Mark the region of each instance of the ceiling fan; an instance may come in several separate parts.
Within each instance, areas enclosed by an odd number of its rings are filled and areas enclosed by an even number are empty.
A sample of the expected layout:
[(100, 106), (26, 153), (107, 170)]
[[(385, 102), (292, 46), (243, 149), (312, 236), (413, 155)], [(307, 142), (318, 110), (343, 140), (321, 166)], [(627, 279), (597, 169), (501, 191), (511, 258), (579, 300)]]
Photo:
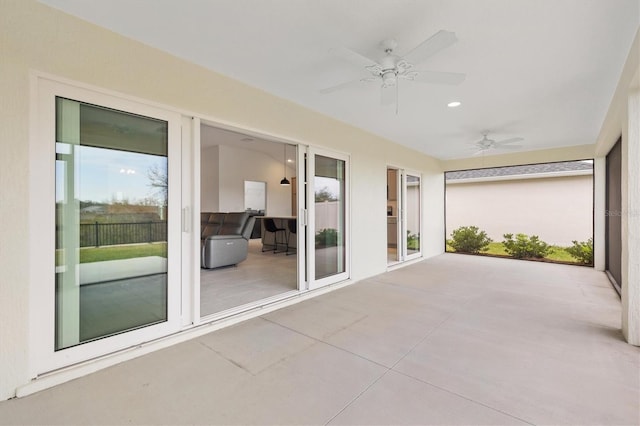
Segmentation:
[(476, 142), (472, 143), (476, 150), (477, 151), (474, 155), (484, 154), (488, 151), (495, 150), (516, 150), (521, 148), (521, 145), (510, 145), (510, 144), (524, 140), (523, 138), (519, 137), (511, 138), (499, 141), (496, 141), (488, 137), (489, 131), (482, 133), (482, 139)]
[(465, 74), (459, 73), (418, 70), (414, 69), (414, 65), (422, 62), (433, 55), (458, 41), (455, 33), (441, 30), (420, 44), (404, 56), (394, 54), (398, 43), (393, 39), (388, 39), (381, 42), (379, 46), (384, 53), (379, 60), (372, 59), (345, 47), (334, 49), (330, 52), (334, 55), (340, 57), (369, 72), (372, 76), (342, 83), (322, 89), (318, 92), (326, 94), (365, 83), (378, 82), (381, 88), (381, 103), (385, 105), (396, 104), (397, 113), (397, 101), (398, 81), (404, 80), (436, 84), (460, 84), (466, 78)]

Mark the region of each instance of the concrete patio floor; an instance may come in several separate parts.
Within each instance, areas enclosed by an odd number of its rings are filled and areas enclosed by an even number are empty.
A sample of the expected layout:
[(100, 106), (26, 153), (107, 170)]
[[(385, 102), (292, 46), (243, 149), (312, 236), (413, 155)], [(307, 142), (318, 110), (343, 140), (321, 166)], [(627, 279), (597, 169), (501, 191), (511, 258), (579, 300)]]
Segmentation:
[(620, 301), (603, 273), (595, 272), (592, 268), (450, 254), (446, 254), (362, 281), (348, 287), (112, 367), (31, 396), (0, 403), (0, 424), (512, 424), (638, 424), (640, 420), (640, 349), (624, 343), (620, 329)]

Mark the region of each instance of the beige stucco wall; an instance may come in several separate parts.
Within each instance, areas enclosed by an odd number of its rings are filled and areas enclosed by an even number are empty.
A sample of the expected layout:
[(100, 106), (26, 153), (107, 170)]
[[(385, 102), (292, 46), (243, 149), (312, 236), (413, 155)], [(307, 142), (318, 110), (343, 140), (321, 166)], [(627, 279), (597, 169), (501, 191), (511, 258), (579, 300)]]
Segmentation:
[(33, 0), (2, 0), (0, 4), (0, 136), (3, 145), (0, 160), (0, 187), (2, 191), (0, 210), (0, 330), (0, 400), (13, 396), (17, 387), (29, 381), (28, 337), (33, 324), (29, 324), (29, 289), (30, 269), (38, 268), (37, 259), (31, 259), (28, 238), (29, 185), (50, 185), (53, 191), (52, 182), (34, 182), (30, 173), (30, 157), (39, 155), (37, 148), (30, 152), (30, 72), (37, 71), (88, 84), (180, 110), (187, 110), (208, 120), (308, 144), (334, 149), (351, 154), (352, 278), (357, 280), (386, 271), (386, 167), (389, 162), (422, 173), (423, 182), (424, 254), (430, 256), (443, 252), (444, 220), (444, 183), (439, 161), (238, 82), (49, 8)]
[(504, 233), (537, 235), (546, 243), (570, 247), (572, 240), (584, 241), (592, 237), (593, 183), (591, 175), (574, 176), (483, 181), (463, 183), (448, 183), (446, 189), (446, 225), (448, 238), (452, 231), (460, 226), (474, 225), (485, 231), (495, 241), (502, 241)]

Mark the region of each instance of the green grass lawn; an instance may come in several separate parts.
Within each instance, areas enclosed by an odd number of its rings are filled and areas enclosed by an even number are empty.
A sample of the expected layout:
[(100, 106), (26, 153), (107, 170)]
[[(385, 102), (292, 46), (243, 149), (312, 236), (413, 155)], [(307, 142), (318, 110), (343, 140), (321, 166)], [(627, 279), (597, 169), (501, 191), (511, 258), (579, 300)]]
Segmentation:
[[(160, 243), (138, 244), (84, 248), (80, 248), (80, 263), (88, 263), (102, 261), (127, 259), (141, 257), (154, 256), (167, 257), (167, 242)], [(56, 256), (56, 265), (60, 264), (61, 251), (57, 249)]]
[(117, 260), (141, 257), (154, 256), (167, 257), (167, 243), (153, 243), (149, 244), (142, 244), (100, 247), (96, 248), (84, 248), (80, 250), (80, 263), (88, 263), (100, 261)]
[[(578, 261), (565, 251), (563, 247), (553, 246), (552, 252), (544, 258), (549, 260), (565, 262), (576, 263), (580, 264), (580, 262)], [(500, 242), (494, 242), (489, 244), (489, 250), (481, 253), (486, 254), (498, 256), (502, 256), (509, 257), (502, 243)], [(455, 252), (448, 244), (446, 249), (448, 253), (449, 252)]]

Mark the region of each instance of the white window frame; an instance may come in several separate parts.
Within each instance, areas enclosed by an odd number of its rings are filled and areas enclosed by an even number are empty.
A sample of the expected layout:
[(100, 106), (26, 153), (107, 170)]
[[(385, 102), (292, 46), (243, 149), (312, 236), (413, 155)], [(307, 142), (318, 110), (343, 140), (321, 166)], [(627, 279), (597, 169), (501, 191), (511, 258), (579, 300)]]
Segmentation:
[[(181, 114), (176, 112), (136, 101), (84, 85), (59, 80), (39, 74), (33, 74), (31, 84), (31, 120), (29, 189), (30, 193), (29, 226), (30, 261), (29, 368), (32, 377), (131, 347), (171, 334), (179, 330), (181, 321), (181, 238), (180, 234), (181, 202), (180, 196), (181, 148)], [(55, 351), (54, 337), (55, 309), (55, 102), (57, 96), (160, 119), (168, 122), (168, 171), (169, 175), (168, 242), (167, 321), (61, 350)]]

